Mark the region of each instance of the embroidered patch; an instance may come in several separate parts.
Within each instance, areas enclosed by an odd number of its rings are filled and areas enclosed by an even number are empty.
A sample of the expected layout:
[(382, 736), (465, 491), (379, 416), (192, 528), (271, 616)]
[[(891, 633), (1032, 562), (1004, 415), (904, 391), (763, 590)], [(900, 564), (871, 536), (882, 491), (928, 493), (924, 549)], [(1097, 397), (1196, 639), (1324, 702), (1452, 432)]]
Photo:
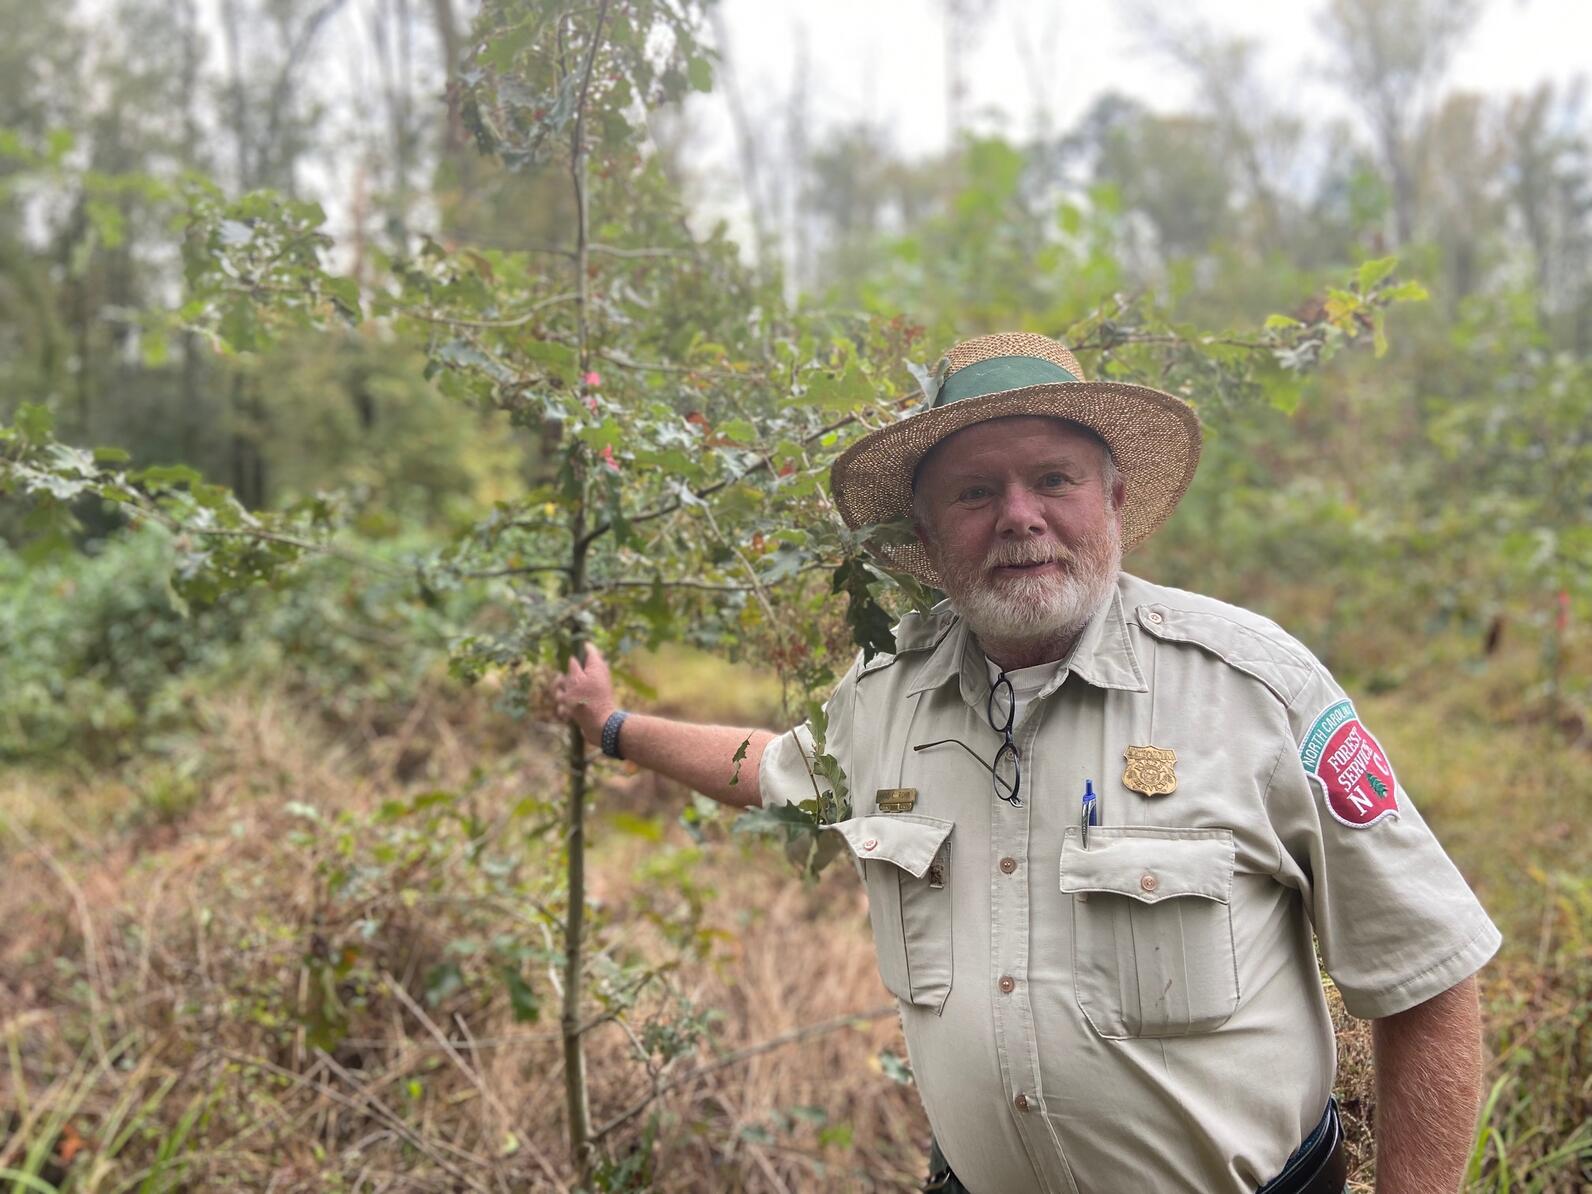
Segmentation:
[(1378, 741), (1359, 720), (1350, 701), (1345, 698), (1328, 707), (1315, 719), (1301, 746), (1301, 759), (1306, 772), (1321, 783), (1333, 818), (1352, 828), (1367, 828), (1387, 817), (1397, 817), (1396, 784), (1394, 773)]

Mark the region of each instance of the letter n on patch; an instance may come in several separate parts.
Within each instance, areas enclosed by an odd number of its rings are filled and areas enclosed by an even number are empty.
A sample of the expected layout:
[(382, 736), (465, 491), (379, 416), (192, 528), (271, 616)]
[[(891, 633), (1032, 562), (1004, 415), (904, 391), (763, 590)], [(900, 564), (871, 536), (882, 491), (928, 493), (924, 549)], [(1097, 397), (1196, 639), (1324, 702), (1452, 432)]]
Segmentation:
[(1397, 786), (1392, 768), (1379, 742), (1359, 720), (1350, 701), (1345, 699), (1333, 703), (1316, 718), (1301, 745), (1301, 759), (1306, 772), (1322, 786), (1330, 814), (1343, 825), (1358, 829), (1366, 828), (1386, 818), (1397, 816)]

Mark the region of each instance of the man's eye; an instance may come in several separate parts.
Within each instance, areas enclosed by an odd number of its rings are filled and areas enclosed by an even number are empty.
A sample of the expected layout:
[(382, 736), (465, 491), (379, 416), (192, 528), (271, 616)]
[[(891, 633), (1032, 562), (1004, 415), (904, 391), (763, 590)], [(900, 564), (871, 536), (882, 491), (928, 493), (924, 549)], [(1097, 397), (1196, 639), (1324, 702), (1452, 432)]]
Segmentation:
[(963, 490), (959, 496), (958, 500), (963, 501), (968, 501), (981, 500), (987, 497), (989, 494), (987, 487), (981, 486), (973, 486)]
[(1065, 474), (1058, 472), (1052, 472), (1044, 476), (1041, 481), (1042, 488), (1059, 488), (1067, 485), (1067, 478)]

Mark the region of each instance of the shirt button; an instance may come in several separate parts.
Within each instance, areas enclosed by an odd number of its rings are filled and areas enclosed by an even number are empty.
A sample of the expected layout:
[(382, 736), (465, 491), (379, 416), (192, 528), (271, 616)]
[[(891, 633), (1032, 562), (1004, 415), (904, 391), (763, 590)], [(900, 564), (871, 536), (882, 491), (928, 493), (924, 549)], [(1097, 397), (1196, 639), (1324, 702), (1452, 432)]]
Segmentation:
[(1015, 989), (1015, 980), (1009, 976), (1002, 976), (998, 982), (998, 986), (1001, 992), (1009, 994)]
[(1010, 874), (1014, 872), (1017, 867), (1017, 863), (1015, 859), (1011, 857), (1002, 857), (999, 862), (999, 868), (1003, 873)]
[(1020, 1093), (1013, 1099), (1014, 1107), (1019, 1111), (1027, 1111), (1029, 1102), (1025, 1094)]
[(870, 838), (865, 840), (862, 844), (863, 851), (873, 851), (878, 845), (877, 839)]
[(1139, 881), (1141, 889), (1147, 892), (1153, 892), (1157, 890), (1158, 886), (1158, 880), (1153, 874), (1145, 873)]
[(1146, 620), (1153, 624), (1161, 624), (1163, 620), (1162, 616), (1158, 611), (1152, 610), (1148, 610), (1145, 615)]

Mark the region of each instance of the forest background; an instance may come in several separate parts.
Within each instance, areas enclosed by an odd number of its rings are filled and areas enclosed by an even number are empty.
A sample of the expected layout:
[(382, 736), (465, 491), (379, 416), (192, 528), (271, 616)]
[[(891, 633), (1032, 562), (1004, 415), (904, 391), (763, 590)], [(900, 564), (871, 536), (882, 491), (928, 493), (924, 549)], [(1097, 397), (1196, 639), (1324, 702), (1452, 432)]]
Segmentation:
[[(1329, 0), (1311, 26), (1337, 112), (1298, 110), (1263, 77), (1256, 45), (1191, 20), (1126, 9), (1156, 67), (1188, 81), (1187, 110), (1152, 109), (1124, 81), (1059, 128), (1042, 107), (1058, 22), (1021, 5), (945, 0), (935, 8), (946, 56), (924, 96), (946, 119), (945, 149), (908, 153), (868, 110), (829, 120), (808, 57), (845, 30), (811, 29), (785, 91), (738, 67), (724, 12), (692, 1), (112, 0), (94, 5), (0, 3), (0, 1186), (32, 1190), (912, 1190), (928, 1143), (852, 875), (816, 846), (836, 803), (741, 818), (591, 753), (547, 716), (546, 679), (581, 639), (617, 658), (630, 703), (698, 719), (783, 727), (809, 714), (857, 651), (889, 650), (894, 617), (933, 596), (878, 567), (827, 506), (826, 467), (857, 432), (918, 410), (941, 346), (986, 329), (1034, 328), (1077, 346), (1088, 370), (1186, 394), (1207, 425), (1206, 458), (1177, 516), (1128, 567), (1268, 613), (1304, 640), (1357, 697), (1443, 841), (1506, 935), (1481, 981), (1489, 1035), (1487, 1091), (1469, 1189), (1579, 1191), (1592, 1179), (1592, 890), (1586, 849), (1592, 685), (1592, 155), (1579, 84), (1478, 95), (1447, 75), (1488, 10), (1481, 2)], [(999, 20), (1015, 32), (1012, 72), (1034, 95), (1032, 119), (996, 121), (972, 109), (961, 49)], [(1366, 1027), (1341, 1017), (1341, 1080), (1359, 1189), (1373, 1183)], [(737, 191), (728, 200), (698, 151), (705, 103), (731, 131)]]

